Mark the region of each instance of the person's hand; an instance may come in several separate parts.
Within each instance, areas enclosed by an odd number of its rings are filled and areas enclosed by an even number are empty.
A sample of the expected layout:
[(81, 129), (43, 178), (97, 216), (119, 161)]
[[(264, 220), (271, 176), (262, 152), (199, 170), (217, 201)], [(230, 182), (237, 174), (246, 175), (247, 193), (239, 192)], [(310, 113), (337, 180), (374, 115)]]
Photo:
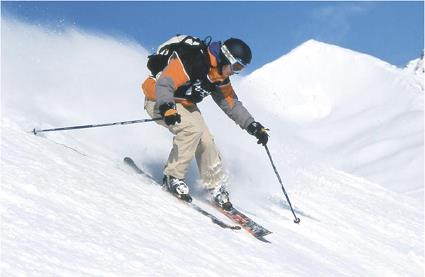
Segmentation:
[(267, 131), (270, 129), (265, 128), (263, 125), (258, 122), (252, 122), (247, 128), (248, 133), (254, 136), (258, 139), (257, 143), (260, 144), (262, 144), (264, 146), (267, 144), (269, 135), (268, 135)]
[(180, 114), (178, 114), (176, 107), (177, 106), (173, 103), (165, 103), (160, 106), (159, 105), (160, 114), (161, 114), (163, 118), (165, 123), (168, 125), (174, 125), (181, 122), (181, 118)]

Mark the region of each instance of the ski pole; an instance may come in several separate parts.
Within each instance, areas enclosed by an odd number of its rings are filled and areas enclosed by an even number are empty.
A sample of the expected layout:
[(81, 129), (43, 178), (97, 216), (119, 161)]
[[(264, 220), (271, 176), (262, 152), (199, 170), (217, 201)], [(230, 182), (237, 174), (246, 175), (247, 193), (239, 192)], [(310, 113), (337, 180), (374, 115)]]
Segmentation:
[(85, 125), (66, 127), (48, 129), (44, 129), (38, 130), (34, 128), (32, 131), (36, 136), (38, 134), (36, 133), (55, 131), (71, 130), (78, 129), (101, 127), (117, 125), (123, 125), (139, 123), (161, 120), (163, 118), (154, 118), (150, 119), (142, 119), (138, 120), (124, 121), (111, 123), (99, 124)]
[(293, 214), (295, 218), (294, 223), (300, 223), (300, 218), (297, 217), (292, 206), (286, 191), (283, 185), (283, 183), (279, 174), (275, 166), (273, 161), (269, 150), (267, 146), (268, 145), (263, 146), (265, 147), (267, 153), (273, 168), (276, 175), (283, 191), (284, 195), (285, 195), (290, 207)]

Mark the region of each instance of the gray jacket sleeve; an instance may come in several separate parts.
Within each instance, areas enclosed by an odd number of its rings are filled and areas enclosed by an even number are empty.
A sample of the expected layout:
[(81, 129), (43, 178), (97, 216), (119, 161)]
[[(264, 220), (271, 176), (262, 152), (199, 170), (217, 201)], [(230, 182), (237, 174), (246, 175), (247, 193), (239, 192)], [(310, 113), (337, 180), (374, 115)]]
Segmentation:
[(224, 86), (231, 86), (227, 88), (225, 93), (223, 88), (217, 87), (216, 91), (213, 91), (211, 95), (213, 99), (216, 103), (231, 119), (243, 129), (247, 129), (248, 125), (255, 121), (254, 119), (248, 111), (243, 105), (241, 101), (239, 101), (237, 96), (234, 92), (232, 87), (230, 83)]
[(174, 103), (174, 82), (170, 77), (166, 77), (160, 76), (157, 81), (155, 89), (156, 93), (156, 99), (157, 97), (156, 103), (157, 107), (165, 103)]
[[(169, 74), (167, 76), (163, 76), (166, 74), (161, 74), (158, 78), (156, 82), (155, 88), (156, 98), (156, 104), (155, 106), (157, 110), (159, 106), (165, 103), (175, 103), (174, 96), (174, 92), (178, 86), (183, 85), (175, 82), (182, 81), (186, 80), (180, 80)], [(183, 63), (180, 59), (179, 55), (175, 51), (170, 58), (167, 67), (162, 71), (165, 72), (167, 68), (175, 72), (180, 72), (180, 74), (186, 76), (188, 83), (189, 77), (187, 73)], [(177, 63), (173, 63), (170, 61), (176, 61), (180, 61)], [(179, 66), (180, 64), (184, 67)]]

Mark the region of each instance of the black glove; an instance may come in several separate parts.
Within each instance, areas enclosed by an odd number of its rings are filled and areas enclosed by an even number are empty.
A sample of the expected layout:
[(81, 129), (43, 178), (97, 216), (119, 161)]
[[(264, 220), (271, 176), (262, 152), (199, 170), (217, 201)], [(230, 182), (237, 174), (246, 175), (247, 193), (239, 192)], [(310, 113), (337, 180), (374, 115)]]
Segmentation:
[(252, 122), (247, 128), (248, 133), (254, 136), (258, 139), (258, 144), (262, 144), (264, 146), (267, 144), (269, 135), (268, 135), (267, 131), (270, 129), (267, 129), (258, 122)]
[(173, 125), (181, 122), (181, 117), (177, 112), (176, 105), (173, 103), (165, 103), (161, 105), (160, 104), (159, 109), (160, 113), (162, 116), (164, 120), (167, 125)]

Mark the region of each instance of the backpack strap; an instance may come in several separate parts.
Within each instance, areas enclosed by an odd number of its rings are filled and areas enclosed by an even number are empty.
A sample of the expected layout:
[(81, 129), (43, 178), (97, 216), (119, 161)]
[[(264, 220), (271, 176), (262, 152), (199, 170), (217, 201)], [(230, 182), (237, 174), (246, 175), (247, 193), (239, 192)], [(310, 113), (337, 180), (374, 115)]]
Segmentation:
[(208, 48), (208, 47), (210, 44), (212, 40), (212, 37), (209, 35), (202, 40), (202, 41), (204, 45)]

